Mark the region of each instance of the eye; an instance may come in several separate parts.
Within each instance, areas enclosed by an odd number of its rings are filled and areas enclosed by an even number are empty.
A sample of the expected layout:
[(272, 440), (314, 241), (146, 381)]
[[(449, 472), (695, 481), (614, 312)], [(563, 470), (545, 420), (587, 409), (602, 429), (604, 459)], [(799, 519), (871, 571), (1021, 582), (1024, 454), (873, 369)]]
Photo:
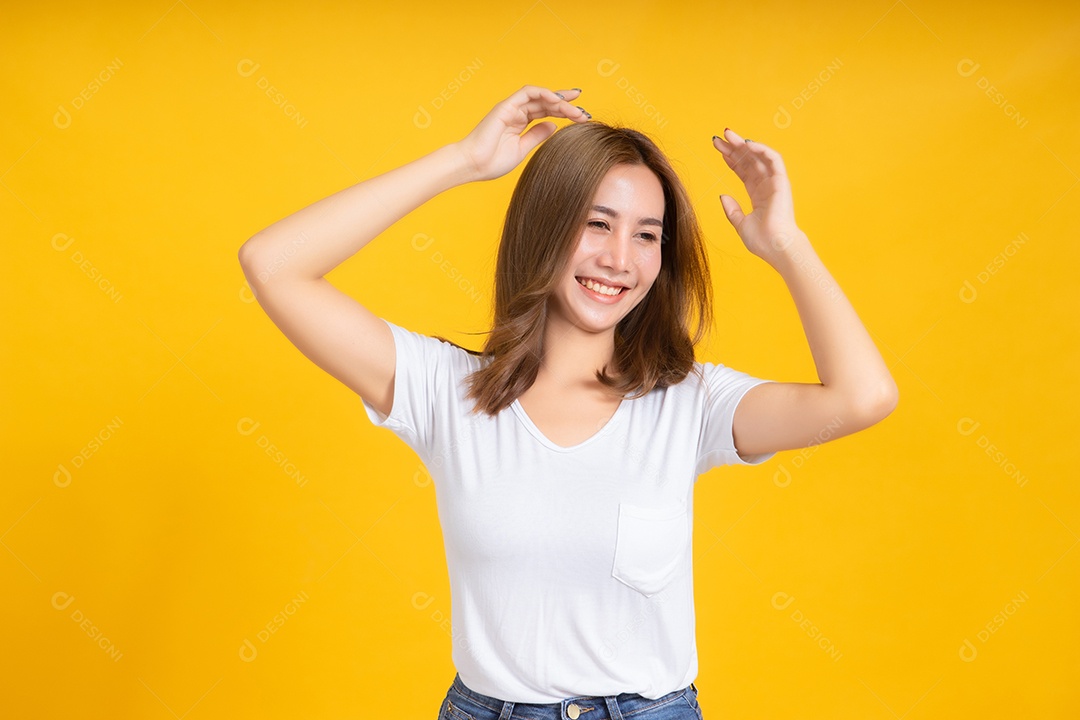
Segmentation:
[[(647, 242), (652, 243), (659, 241), (662, 243), (664, 242), (662, 238), (658, 238), (654, 233), (648, 232), (644, 232), (640, 234)], [(608, 225), (606, 221), (600, 220), (587, 221), (587, 226), (592, 227), (597, 227), (607, 229)]]

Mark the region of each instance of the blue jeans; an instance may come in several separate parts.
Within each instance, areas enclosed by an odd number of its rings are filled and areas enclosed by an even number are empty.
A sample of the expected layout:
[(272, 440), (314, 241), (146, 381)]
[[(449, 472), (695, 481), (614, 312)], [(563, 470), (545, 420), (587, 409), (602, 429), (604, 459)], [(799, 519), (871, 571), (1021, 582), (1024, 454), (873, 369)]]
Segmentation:
[(558, 703), (544, 704), (513, 703), (481, 694), (466, 687), (458, 674), (454, 679), (440, 708), (438, 720), (624, 720), (703, 720), (697, 697), (698, 692), (695, 684), (651, 700), (633, 692), (610, 696), (578, 696), (565, 699)]

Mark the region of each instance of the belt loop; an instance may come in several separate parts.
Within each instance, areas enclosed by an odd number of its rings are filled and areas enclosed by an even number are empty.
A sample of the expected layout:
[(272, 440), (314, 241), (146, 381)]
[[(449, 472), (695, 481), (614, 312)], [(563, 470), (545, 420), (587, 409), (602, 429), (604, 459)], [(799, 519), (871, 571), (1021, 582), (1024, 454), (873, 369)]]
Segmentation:
[(619, 707), (615, 696), (603, 696), (608, 709), (610, 720), (623, 720), (623, 716)]
[(499, 720), (509, 720), (511, 719), (515, 703), (508, 701), (503, 701), (503, 706), (502, 711), (499, 717)]

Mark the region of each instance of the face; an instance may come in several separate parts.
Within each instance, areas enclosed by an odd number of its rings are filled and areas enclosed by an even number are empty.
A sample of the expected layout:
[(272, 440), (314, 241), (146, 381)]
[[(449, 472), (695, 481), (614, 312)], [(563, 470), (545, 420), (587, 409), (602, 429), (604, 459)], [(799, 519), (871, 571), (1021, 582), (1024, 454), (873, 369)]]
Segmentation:
[[(589, 210), (567, 272), (549, 300), (550, 319), (568, 323), (591, 332), (611, 331), (647, 294), (659, 273), (661, 265), (661, 237), (665, 206), (662, 186), (657, 176), (645, 165), (619, 164), (610, 169), (599, 186)], [(587, 281), (601, 283), (604, 287), (593, 284), (591, 289), (583, 285)]]

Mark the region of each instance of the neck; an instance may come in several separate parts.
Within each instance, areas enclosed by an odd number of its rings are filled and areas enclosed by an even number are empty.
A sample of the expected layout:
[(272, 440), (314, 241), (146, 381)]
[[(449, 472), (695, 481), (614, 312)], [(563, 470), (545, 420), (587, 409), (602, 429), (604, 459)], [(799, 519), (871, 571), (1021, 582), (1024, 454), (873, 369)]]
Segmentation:
[[(551, 383), (559, 388), (576, 389), (607, 390), (595, 380), (595, 373), (611, 361), (614, 349), (614, 327), (600, 333), (588, 331), (549, 315), (545, 331), (543, 356), (537, 380)], [(613, 372), (609, 367), (609, 375)]]

